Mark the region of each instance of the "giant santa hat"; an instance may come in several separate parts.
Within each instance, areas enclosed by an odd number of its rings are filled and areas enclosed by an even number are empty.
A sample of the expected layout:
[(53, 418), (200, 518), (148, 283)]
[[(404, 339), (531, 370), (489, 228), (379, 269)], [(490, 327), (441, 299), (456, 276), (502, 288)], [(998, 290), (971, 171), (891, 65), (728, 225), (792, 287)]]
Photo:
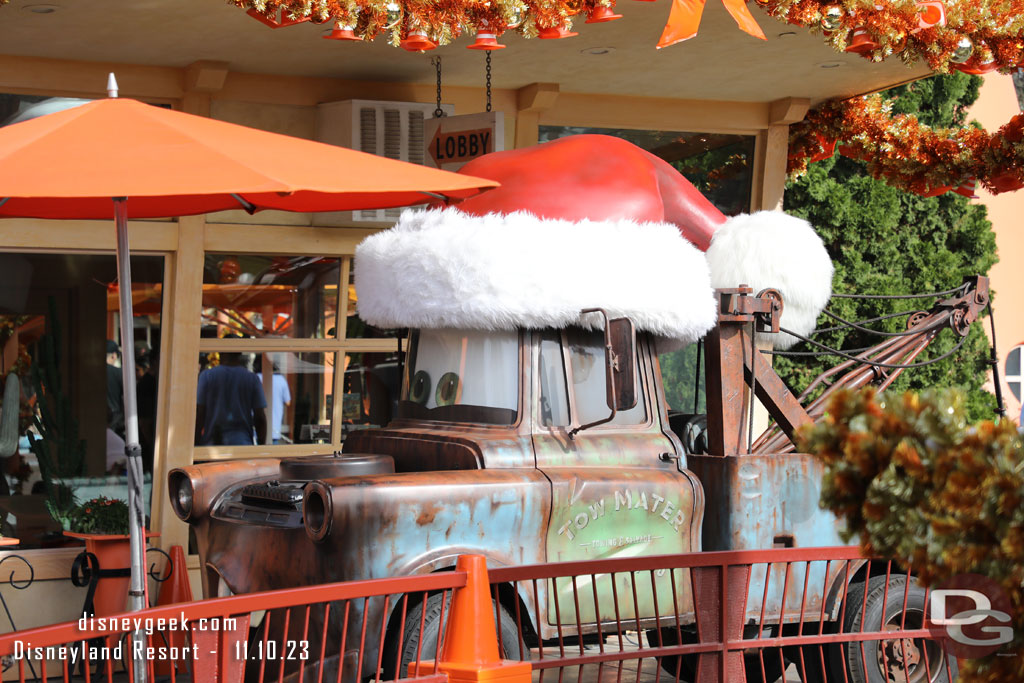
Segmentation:
[[(577, 135), (523, 149), (489, 154), (465, 165), (460, 172), (501, 182), (501, 186), (452, 207), (405, 211), (394, 227), (365, 239), (357, 248), (355, 272), (359, 315), (379, 327), (498, 329), (559, 327), (600, 322), (580, 319), (581, 309), (602, 307), (613, 316), (629, 316), (640, 329), (684, 345), (700, 338), (716, 323), (714, 288), (747, 284), (757, 291), (770, 287), (779, 289), (785, 302), (781, 326), (806, 336), (831, 295), (832, 265), (822, 243), (808, 223), (780, 212), (764, 212), (727, 218), (669, 164), (629, 142), (609, 136)], [(780, 333), (775, 346), (788, 347), (797, 339)]]

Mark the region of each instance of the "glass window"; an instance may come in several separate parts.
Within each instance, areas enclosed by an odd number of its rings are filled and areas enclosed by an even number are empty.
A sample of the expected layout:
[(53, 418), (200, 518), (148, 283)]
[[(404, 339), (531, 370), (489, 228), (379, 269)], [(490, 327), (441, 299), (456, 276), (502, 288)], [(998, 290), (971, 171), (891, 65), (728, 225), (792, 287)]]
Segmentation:
[(565, 426), (569, 424), (567, 389), (565, 377), (564, 358), (560, 335), (558, 331), (544, 331), (541, 336), (539, 360), (541, 424), (545, 426)]
[[(566, 331), (565, 336), (568, 347), (576, 414), (575, 419), (581, 425), (605, 419), (611, 414), (607, 401), (607, 379), (605, 361), (604, 331), (592, 331), (573, 328)], [(607, 424), (618, 425), (632, 425), (641, 424), (646, 421), (646, 413), (642, 385), (640, 381), (638, 356), (636, 366), (637, 404), (631, 410), (618, 411), (613, 419)]]
[(157, 387), (164, 264), (160, 256), (133, 256), (131, 260), (134, 305), (133, 340), (120, 340), (116, 259), (113, 255), (89, 255), (0, 253), (0, 368), (4, 383), (19, 381), (18, 402), (0, 408), (18, 413), (17, 440), (2, 444), (0, 488), (0, 533), (20, 539), (22, 547), (59, 546), (69, 542), (60, 533), (70, 504), (102, 496), (127, 500), (124, 447), (123, 352), (135, 354), (140, 441), (144, 468), (144, 503), (148, 510), (157, 426)]
[(196, 446), (308, 443), (330, 442), (331, 436), (335, 353), (279, 352), (251, 353), (221, 351), (201, 354), (197, 398)]
[(345, 355), (344, 395), (342, 416), (344, 435), (353, 430), (385, 426), (398, 414), (398, 399), (401, 385), (398, 353), (350, 353)]
[(682, 349), (659, 355), (659, 361), (667, 405), (669, 410), (690, 414), (706, 413), (706, 395), (704, 383), (704, 359), (702, 346), (703, 342), (688, 345)]
[(463, 422), (477, 422), (493, 424), (513, 424), (517, 416), (519, 377), (518, 332), (512, 331), (416, 330), (411, 333), (405, 378), (399, 412), (402, 417)]
[(238, 336), (248, 338), (284, 337), (291, 338), (325, 338), (335, 336), (338, 306), (338, 288), (341, 258), (223, 254), (207, 254), (204, 267), (202, 316), (204, 336), (211, 337)]
[(1005, 381), (1018, 401), (1022, 401), (1022, 384), (1024, 384), (1024, 379), (1021, 372), (1021, 351), (1024, 345), (1013, 348), (1008, 354), (1005, 367)]
[(672, 131), (654, 131), (556, 126), (539, 126), (539, 142), (545, 142), (570, 135), (589, 133), (609, 135), (627, 140), (663, 159), (679, 171), (713, 204), (726, 215), (736, 215), (750, 210), (755, 137), (748, 135), (720, 134)]

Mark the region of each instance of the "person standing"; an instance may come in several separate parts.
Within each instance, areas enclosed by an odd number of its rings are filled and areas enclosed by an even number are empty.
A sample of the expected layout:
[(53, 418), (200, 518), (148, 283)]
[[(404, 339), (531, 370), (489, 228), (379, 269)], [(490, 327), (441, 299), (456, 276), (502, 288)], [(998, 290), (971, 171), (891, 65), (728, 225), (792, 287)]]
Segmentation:
[(291, 399), (290, 390), (286, 379), (275, 363), (272, 379), (271, 404), (271, 438), (275, 445), (282, 443), (282, 430), (285, 414), (285, 408), (290, 405)]
[(198, 382), (195, 444), (200, 446), (213, 445), (254, 445), (254, 432), (257, 443), (261, 444), (266, 442), (267, 422), (265, 411), (267, 405), (259, 378), (241, 363), (241, 353), (220, 353), (220, 365), (200, 373)]
[(117, 343), (112, 340), (106, 340), (106, 392), (108, 412), (108, 426), (114, 433), (123, 438), (125, 427), (122, 369), (118, 364), (120, 357), (120, 349)]

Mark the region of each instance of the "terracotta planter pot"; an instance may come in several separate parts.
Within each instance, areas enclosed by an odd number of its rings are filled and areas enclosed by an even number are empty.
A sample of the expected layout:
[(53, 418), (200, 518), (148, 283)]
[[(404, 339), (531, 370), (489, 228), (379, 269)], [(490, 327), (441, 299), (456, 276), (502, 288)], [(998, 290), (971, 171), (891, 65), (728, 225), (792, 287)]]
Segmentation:
[[(108, 535), (79, 533), (64, 531), (65, 536), (85, 541), (85, 550), (95, 555), (101, 571), (131, 568), (130, 539), (129, 535)], [(130, 576), (116, 577), (99, 577), (93, 598), (93, 603), (96, 616), (106, 616), (120, 613), (125, 611), (130, 583)], [(145, 539), (159, 536), (159, 534), (145, 531)]]

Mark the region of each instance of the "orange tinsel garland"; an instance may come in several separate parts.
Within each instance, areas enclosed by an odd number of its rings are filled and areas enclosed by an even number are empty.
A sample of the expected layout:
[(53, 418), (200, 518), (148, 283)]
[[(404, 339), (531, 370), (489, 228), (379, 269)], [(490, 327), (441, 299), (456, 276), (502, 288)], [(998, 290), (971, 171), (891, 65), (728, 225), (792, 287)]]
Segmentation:
[[(838, 50), (854, 52), (875, 62), (897, 54), (904, 61), (926, 60), (933, 70), (946, 71), (953, 68), (973, 73), (1013, 69), (1024, 62), (1024, 0), (835, 0), (755, 0), (770, 17), (820, 33)], [(438, 46), (454, 41), (464, 30), (471, 33), (486, 28), (486, 33), (518, 32), (532, 38), (540, 28), (565, 27), (575, 17), (592, 16), (598, 9), (615, 7), (615, 0), (227, 0), (264, 18), (271, 26), (306, 20), (317, 22), (336, 21), (354, 30), (354, 36), (367, 41), (384, 34), (396, 45), (413, 29), (422, 29)], [(688, 28), (677, 34), (663, 36), (662, 46), (694, 36), (703, 0), (674, 0), (674, 12), (686, 11)], [(742, 0), (726, 3), (736, 17), (750, 17), (739, 24), (752, 35), (761, 34), (756, 22), (747, 13)]]
[(878, 95), (827, 103), (809, 113), (805, 120), (791, 127), (788, 166), (790, 175), (799, 175), (806, 171), (808, 163), (830, 157), (837, 143), (840, 154), (865, 161), (872, 176), (900, 189), (928, 196), (968, 186), (974, 178), (994, 194), (1024, 188), (1024, 114), (1019, 114), (993, 134), (977, 128), (934, 129), (922, 124), (912, 115), (892, 115), (889, 104)]
[(907, 63), (924, 59), (934, 71), (943, 72), (954, 69), (972, 73), (983, 73), (996, 70), (1011, 71), (1024, 64), (1024, 0), (889, 0), (882, 2), (859, 0), (756, 0), (769, 15), (822, 34), (837, 50), (855, 52), (876, 62), (897, 55)]

